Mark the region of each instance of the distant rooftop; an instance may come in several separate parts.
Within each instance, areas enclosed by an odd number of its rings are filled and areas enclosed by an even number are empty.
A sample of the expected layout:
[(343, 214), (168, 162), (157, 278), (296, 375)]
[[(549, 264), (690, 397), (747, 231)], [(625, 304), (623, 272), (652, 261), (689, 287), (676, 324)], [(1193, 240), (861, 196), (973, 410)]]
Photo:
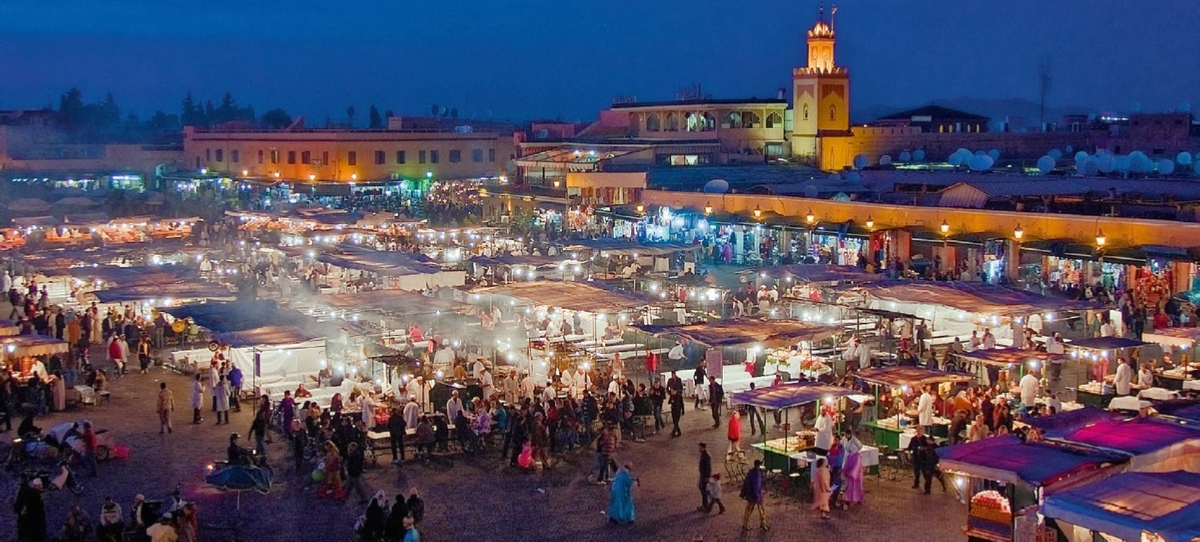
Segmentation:
[(684, 106), (725, 105), (758, 104), (787, 105), (788, 99), (772, 98), (753, 98), (733, 99), (697, 99), (666, 101), (618, 103), (611, 106), (612, 109), (625, 109), (655, 107)]
[(915, 117), (928, 117), (935, 119), (973, 120), (988, 121), (988, 117), (932, 104), (883, 116), (876, 119), (880, 121), (891, 120), (909, 120)]

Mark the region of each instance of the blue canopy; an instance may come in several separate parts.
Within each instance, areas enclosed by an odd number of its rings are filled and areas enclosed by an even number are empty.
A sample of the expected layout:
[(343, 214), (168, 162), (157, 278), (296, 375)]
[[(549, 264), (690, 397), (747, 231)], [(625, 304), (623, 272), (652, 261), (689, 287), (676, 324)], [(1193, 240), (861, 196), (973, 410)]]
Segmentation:
[(797, 382), (759, 388), (737, 393), (730, 396), (730, 403), (735, 404), (744, 404), (771, 409), (784, 409), (809, 403), (827, 398), (838, 397), (857, 394), (854, 390), (845, 388), (806, 382)]
[(1090, 424), (1116, 419), (1122, 417), (1119, 413), (1091, 406), (1086, 407), (1072, 411), (1062, 412), (1053, 415), (1033, 417), (1021, 421), (1022, 422), (1041, 431), (1044, 437), (1060, 437)]
[(1160, 414), (1193, 423), (1200, 424), (1200, 403), (1193, 400), (1175, 400), (1173, 401), (1166, 401), (1158, 404), (1154, 407)]
[(160, 309), (176, 318), (190, 318), (198, 325), (215, 333), (232, 332), (271, 326), (286, 325), (302, 325), (305, 321), (304, 316), (297, 311), (280, 309), (274, 300), (258, 300), (254, 301), (240, 301), (225, 303), (210, 303), (194, 304), (171, 308)]
[(943, 469), (1007, 483), (1022, 483), (1036, 487), (1050, 485), (1078, 473), (1098, 469), (1125, 461), (1127, 457), (1123, 454), (1074, 449), (1048, 443), (1026, 443), (1017, 436), (1009, 434), (937, 449)]
[(1048, 495), (1043, 502), (1042, 513), (1049, 517), (1127, 540), (1141, 540), (1143, 532), (1154, 533), (1167, 542), (1190, 542), (1200, 536), (1200, 474), (1177, 471), (1161, 473), (1126, 472), (1106, 479)]
[(254, 490), (264, 494), (268, 493), (271, 487), (272, 479), (271, 473), (264, 469), (249, 465), (229, 465), (206, 476), (206, 483), (225, 490), (241, 491)]
[(321, 336), (293, 326), (266, 326), (258, 328), (214, 334), (214, 340), (232, 347), (237, 348), (260, 346), (277, 346), (298, 344), (321, 338)]
[(838, 281), (869, 282), (882, 279), (883, 275), (867, 272), (854, 266), (844, 266), (824, 264), (795, 264), (765, 267), (757, 269), (759, 279), (777, 279), (791, 277), (803, 282), (829, 282)]
[(1146, 342), (1130, 339), (1115, 337), (1098, 337), (1081, 339), (1070, 342), (1068, 346), (1078, 348), (1097, 350), (1112, 350), (1136, 347), (1151, 344)]
[(92, 293), (101, 303), (116, 303), (168, 298), (181, 299), (233, 299), (234, 295), (226, 288), (218, 284), (203, 282), (177, 282), (165, 284), (144, 284), (96, 291)]

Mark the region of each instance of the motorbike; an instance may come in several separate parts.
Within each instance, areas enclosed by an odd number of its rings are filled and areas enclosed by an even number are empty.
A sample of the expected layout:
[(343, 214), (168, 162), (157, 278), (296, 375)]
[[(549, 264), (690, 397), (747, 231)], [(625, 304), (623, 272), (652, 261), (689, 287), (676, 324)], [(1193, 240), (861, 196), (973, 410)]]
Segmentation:
[(82, 494), (84, 487), (75, 474), (68, 466), (65, 462), (59, 462), (53, 470), (28, 470), (23, 473), (26, 483), (35, 479), (41, 480), (43, 490), (48, 492), (61, 490), (65, 489), (76, 495)]

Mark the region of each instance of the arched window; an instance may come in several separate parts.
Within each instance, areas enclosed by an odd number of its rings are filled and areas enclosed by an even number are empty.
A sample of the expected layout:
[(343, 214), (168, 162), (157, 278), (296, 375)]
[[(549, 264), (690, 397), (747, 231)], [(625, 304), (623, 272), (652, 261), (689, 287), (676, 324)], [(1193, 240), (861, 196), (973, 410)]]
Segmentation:
[(836, 105), (831, 104), (830, 107), (829, 120), (832, 121), (836, 120)]
[(722, 122), (722, 128), (743, 128), (743, 121), (741, 113), (736, 111), (732, 111), (726, 114)]
[(742, 126), (747, 129), (754, 128), (759, 128), (761, 125), (761, 118), (757, 114), (752, 111), (744, 111), (741, 113), (742, 117)]
[(704, 115), (704, 122), (702, 128), (703, 131), (714, 130), (716, 127), (716, 121), (715, 116), (711, 113), (706, 112)]
[(808, 103), (803, 105), (802, 114), (802, 119), (806, 121), (809, 120), (809, 107)]
[(659, 117), (657, 113), (648, 113), (646, 117), (646, 130), (649, 131), (656, 132), (661, 130), (661, 126)]
[(685, 116), (684, 130), (690, 132), (695, 131), (699, 131), (702, 129), (701, 124), (701, 118), (697, 113), (688, 112)]
[(767, 117), (765, 125), (766, 128), (771, 128), (782, 127), (782, 117), (778, 113), (772, 112)]
[(666, 113), (666, 131), (679, 131), (679, 118), (678, 114), (673, 112)]

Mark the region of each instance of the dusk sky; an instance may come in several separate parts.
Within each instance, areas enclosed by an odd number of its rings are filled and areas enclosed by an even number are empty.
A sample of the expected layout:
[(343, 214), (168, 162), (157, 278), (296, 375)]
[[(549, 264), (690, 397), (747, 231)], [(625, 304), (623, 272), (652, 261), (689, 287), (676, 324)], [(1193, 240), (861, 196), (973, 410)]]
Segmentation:
[[(145, 115), (159, 108), (176, 114), (186, 89), (215, 102), (226, 89), (261, 113), (275, 106), (316, 119), (345, 116), (346, 105), (354, 105), (363, 119), (371, 102), (402, 114), (427, 114), (433, 103), (458, 107), (462, 116), (520, 119), (538, 118), (591, 119), (617, 95), (636, 95), (640, 101), (673, 99), (678, 89), (698, 82), (715, 97), (767, 97), (790, 84), (791, 67), (804, 64), (804, 32), (816, 18), (817, 2), (722, 0), (571, 1), (554, 0), (330, 1), (161, 0), (10, 0), (0, 3), (0, 108), (33, 108), (54, 102), (67, 87), (79, 86), (91, 102), (111, 88), (122, 107)], [(1054, 76), (1051, 105), (1079, 105), (1122, 112), (1138, 101), (1144, 110), (1165, 110), (1185, 101), (1200, 101), (1200, 5), (1194, 0), (911, 0), (850, 0), (841, 3), (836, 19), (839, 63), (852, 69), (852, 105), (917, 105), (935, 98), (1036, 98), (1038, 58), (1050, 57)]]

